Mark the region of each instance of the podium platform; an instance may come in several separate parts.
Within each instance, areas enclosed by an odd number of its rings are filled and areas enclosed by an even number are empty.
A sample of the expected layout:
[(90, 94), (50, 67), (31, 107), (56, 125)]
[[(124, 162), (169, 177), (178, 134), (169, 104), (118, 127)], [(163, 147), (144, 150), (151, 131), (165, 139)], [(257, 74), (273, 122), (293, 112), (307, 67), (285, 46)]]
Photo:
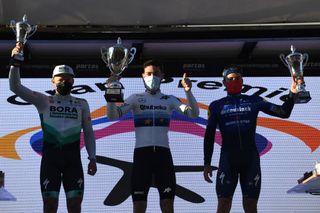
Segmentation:
[(287, 191), (288, 194), (303, 193), (308, 193), (314, 195), (320, 195), (320, 176), (313, 176), (315, 177), (310, 177), (310, 180), (308, 177), (308, 180), (301, 183), (295, 186)]
[(16, 198), (3, 187), (0, 187), (0, 201), (16, 201)]

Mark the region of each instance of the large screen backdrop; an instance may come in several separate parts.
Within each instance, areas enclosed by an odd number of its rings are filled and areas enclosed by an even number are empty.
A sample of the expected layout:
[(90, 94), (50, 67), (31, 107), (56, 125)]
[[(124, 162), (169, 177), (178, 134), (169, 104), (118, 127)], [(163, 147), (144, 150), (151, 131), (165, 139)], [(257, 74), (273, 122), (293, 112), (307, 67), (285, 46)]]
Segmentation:
[[(263, 113), (259, 114), (257, 130), (257, 144), (260, 150), (262, 170), (262, 188), (258, 208), (260, 212), (319, 212), (320, 206), (319, 197), (307, 194), (286, 194), (287, 190), (295, 186), (304, 172), (312, 170), (316, 161), (320, 159), (319, 149), (320, 105), (319, 87), (320, 77), (306, 77), (307, 87), (313, 98), (308, 104), (296, 104), (289, 119), (281, 119), (269, 116)], [(74, 96), (88, 100), (92, 114), (92, 119), (97, 145), (97, 155), (99, 156), (98, 171), (94, 177), (85, 174), (85, 191), (82, 209), (86, 212), (132, 212), (132, 202), (128, 187), (129, 173), (132, 161), (135, 140), (133, 124), (131, 115), (120, 121), (109, 121), (106, 117), (104, 94), (102, 85), (105, 79), (99, 78), (82, 78), (76, 79), (75, 86), (72, 92)], [(5, 188), (16, 197), (18, 201), (0, 201), (0, 212), (42, 212), (42, 205), (39, 178), (39, 169), (41, 156), (35, 145), (37, 141), (41, 140), (41, 133), (39, 117), (35, 107), (27, 104), (17, 97), (10, 91), (7, 79), (0, 79), (0, 170), (5, 171)], [(204, 181), (201, 169), (203, 162), (203, 137), (207, 120), (207, 106), (213, 101), (226, 95), (220, 78), (202, 78), (192, 77), (193, 83), (192, 91), (198, 102), (200, 109), (200, 114), (199, 118), (191, 120), (180, 118), (173, 113), (169, 134), (170, 144), (177, 173), (177, 195), (175, 201), (175, 212), (214, 212), (218, 203), (215, 193), (215, 183), (211, 184)], [(282, 104), (281, 97), (287, 94), (291, 81), (291, 77), (248, 77), (244, 79), (245, 89), (245, 94), (257, 94), (269, 101), (278, 104)], [(141, 78), (122, 78), (122, 82), (125, 87), (125, 98), (134, 93), (144, 91), (143, 83)], [(22, 83), (33, 90), (45, 93), (52, 89), (49, 79), (29, 79), (22, 79)], [(173, 78), (173, 81), (161, 85), (162, 93), (173, 94), (178, 98), (185, 99), (185, 94), (179, 83), (180, 78)], [(148, 198), (148, 207), (147, 212), (160, 212), (158, 191), (151, 187)], [(231, 212), (243, 212), (239, 184), (235, 194)], [(212, 165), (218, 166), (221, 141), (218, 136), (212, 161)], [(65, 195), (61, 188), (59, 212), (66, 212)], [(86, 149), (82, 148), (82, 161), (85, 172), (88, 164)], [(215, 171), (213, 177), (214, 182), (217, 176)]]

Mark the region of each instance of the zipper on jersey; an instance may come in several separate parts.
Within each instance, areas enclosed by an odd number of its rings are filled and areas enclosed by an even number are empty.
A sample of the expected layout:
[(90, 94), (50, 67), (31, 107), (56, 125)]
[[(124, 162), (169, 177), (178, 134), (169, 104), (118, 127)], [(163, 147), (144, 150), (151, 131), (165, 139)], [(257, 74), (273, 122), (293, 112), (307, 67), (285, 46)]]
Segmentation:
[[(239, 115), (236, 115), (237, 126), (238, 132), (239, 142), (240, 148), (242, 151), (243, 146), (242, 148), (242, 141), (240, 128), (240, 124)], [(235, 106), (237, 110), (239, 106), (240, 108), (240, 98), (238, 103), (238, 99), (235, 99)], [(238, 113), (237, 111), (236, 113)]]
[[(154, 128), (155, 130), (155, 108), (154, 106), (152, 111), (153, 111), (152, 115), (153, 113), (153, 117), (152, 120), (153, 118), (152, 131), (152, 143), (154, 146), (154, 152), (155, 150), (155, 143), (154, 139), (155, 135)], [(156, 98), (152, 96), (152, 105), (155, 106), (154, 103), (154, 98)]]

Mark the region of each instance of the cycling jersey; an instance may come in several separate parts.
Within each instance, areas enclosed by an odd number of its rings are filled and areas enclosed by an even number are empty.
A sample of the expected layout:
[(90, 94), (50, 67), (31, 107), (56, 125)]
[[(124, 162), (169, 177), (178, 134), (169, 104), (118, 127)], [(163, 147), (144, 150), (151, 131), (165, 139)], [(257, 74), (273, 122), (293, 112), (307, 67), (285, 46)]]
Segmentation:
[(172, 111), (175, 110), (180, 113), (190, 117), (198, 117), (199, 110), (196, 101), (191, 92), (186, 92), (187, 98), (190, 106), (183, 104), (177, 97), (170, 95), (166, 95), (160, 92), (153, 95), (148, 92), (138, 94), (134, 94), (127, 98), (121, 106), (117, 106), (113, 103), (108, 102), (108, 118), (113, 120), (118, 118), (132, 110), (134, 118), (134, 121), (136, 140), (135, 148), (150, 146), (160, 146), (169, 148), (168, 132)]
[[(174, 96), (162, 94), (159, 90), (156, 94), (152, 94), (147, 91), (143, 93), (134, 94), (127, 98), (121, 106), (117, 106), (113, 103), (108, 102), (107, 107), (108, 118), (112, 120), (116, 119), (126, 114), (130, 111), (133, 112), (136, 140), (133, 163), (131, 182), (131, 192), (133, 201), (146, 201), (150, 186), (154, 186), (158, 188), (160, 200), (165, 199), (173, 199), (175, 194), (176, 179), (175, 175), (173, 162), (169, 146), (168, 133), (171, 116), (173, 110), (190, 117), (198, 117), (199, 110), (195, 99), (190, 91), (186, 93), (187, 99), (190, 106), (184, 104)], [(154, 175), (154, 184), (151, 176)]]
[(95, 159), (95, 140), (91, 122), (89, 106), (86, 100), (73, 97), (69, 95), (62, 96), (58, 95), (48, 96), (31, 90), (22, 85), (20, 81), (20, 73), (18, 67), (11, 66), (9, 76), (10, 89), (22, 99), (35, 105), (39, 113), (43, 132), (43, 144), (40, 177), (41, 190), (43, 198), (58, 198), (61, 184), (62, 181), (67, 198), (83, 197), (83, 170), (80, 155), (80, 136), (81, 130), (83, 127), (86, 148), (90, 159)]
[(63, 96), (59, 95), (47, 96), (41, 93), (33, 91), (22, 85), (21, 86), (19, 68), (11, 66), (9, 75), (10, 89), (17, 95), (24, 100), (35, 105), (40, 116), (43, 133), (43, 141), (45, 142), (54, 144), (58, 146), (62, 146), (68, 144), (79, 141), (81, 130), (83, 127), (85, 143), (89, 158), (95, 159), (95, 140), (91, 122), (89, 106), (86, 100), (74, 97), (70, 95)]
[(236, 95), (229, 95), (226, 97), (211, 103), (208, 112), (208, 122), (204, 140), (205, 160), (205, 164), (210, 164), (213, 150), (213, 144), (217, 125), (218, 126), (222, 137), (222, 142), (221, 151), (226, 151), (236, 153), (247, 151), (257, 151), (255, 140), (257, 118), (259, 111), (275, 116), (283, 118), (288, 118), (290, 115), (294, 105), (293, 96), (291, 92), (289, 96), (282, 106), (273, 104), (258, 96)]
[(218, 198), (228, 198), (232, 199), (235, 190), (239, 179), (243, 195), (242, 197), (258, 199), (261, 187), (261, 178), (260, 159), (255, 140), (257, 120), (259, 111), (275, 116), (287, 119), (290, 115), (294, 105), (293, 95), (291, 92), (282, 106), (273, 104), (258, 96), (236, 95), (231, 95), (213, 102), (209, 105), (208, 116), (208, 122), (205, 134), (204, 143), (204, 165), (210, 165), (213, 151), (216, 128), (219, 127), (222, 138), (219, 167), (216, 180), (216, 190)]

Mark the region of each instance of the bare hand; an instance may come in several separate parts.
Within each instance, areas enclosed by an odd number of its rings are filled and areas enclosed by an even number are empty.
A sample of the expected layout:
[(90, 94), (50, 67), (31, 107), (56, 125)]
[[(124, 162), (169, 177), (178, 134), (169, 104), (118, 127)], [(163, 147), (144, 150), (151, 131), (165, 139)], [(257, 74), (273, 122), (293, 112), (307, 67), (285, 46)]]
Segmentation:
[(11, 56), (12, 57), (17, 54), (22, 52), (23, 50), (23, 44), (21, 42), (17, 42), (15, 47), (14, 47), (12, 51)]
[(86, 172), (90, 175), (94, 176), (97, 171), (96, 161), (94, 160), (90, 160), (89, 164), (88, 165), (88, 172)]
[(293, 76), (292, 78), (292, 82), (291, 87), (290, 89), (292, 93), (297, 93), (297, 88), (298, 84), (304, 85), (304, 80), (303, 76), (300, 76), (297, 78)]
[(210, 165), (205, 165), (204, 168), (203, 174), (205, 181), (209, 182), (207, 183), (212, 183), (213, 181), (211, 180), (212, 174), (213, 169), (212, 168)]
[(182, 79), (181, 83), (184, 88), (185, 91), (187, 92), (191, 90), (192, 84), (190, 79), (188, 78), (186, 73), (184, 73)]

